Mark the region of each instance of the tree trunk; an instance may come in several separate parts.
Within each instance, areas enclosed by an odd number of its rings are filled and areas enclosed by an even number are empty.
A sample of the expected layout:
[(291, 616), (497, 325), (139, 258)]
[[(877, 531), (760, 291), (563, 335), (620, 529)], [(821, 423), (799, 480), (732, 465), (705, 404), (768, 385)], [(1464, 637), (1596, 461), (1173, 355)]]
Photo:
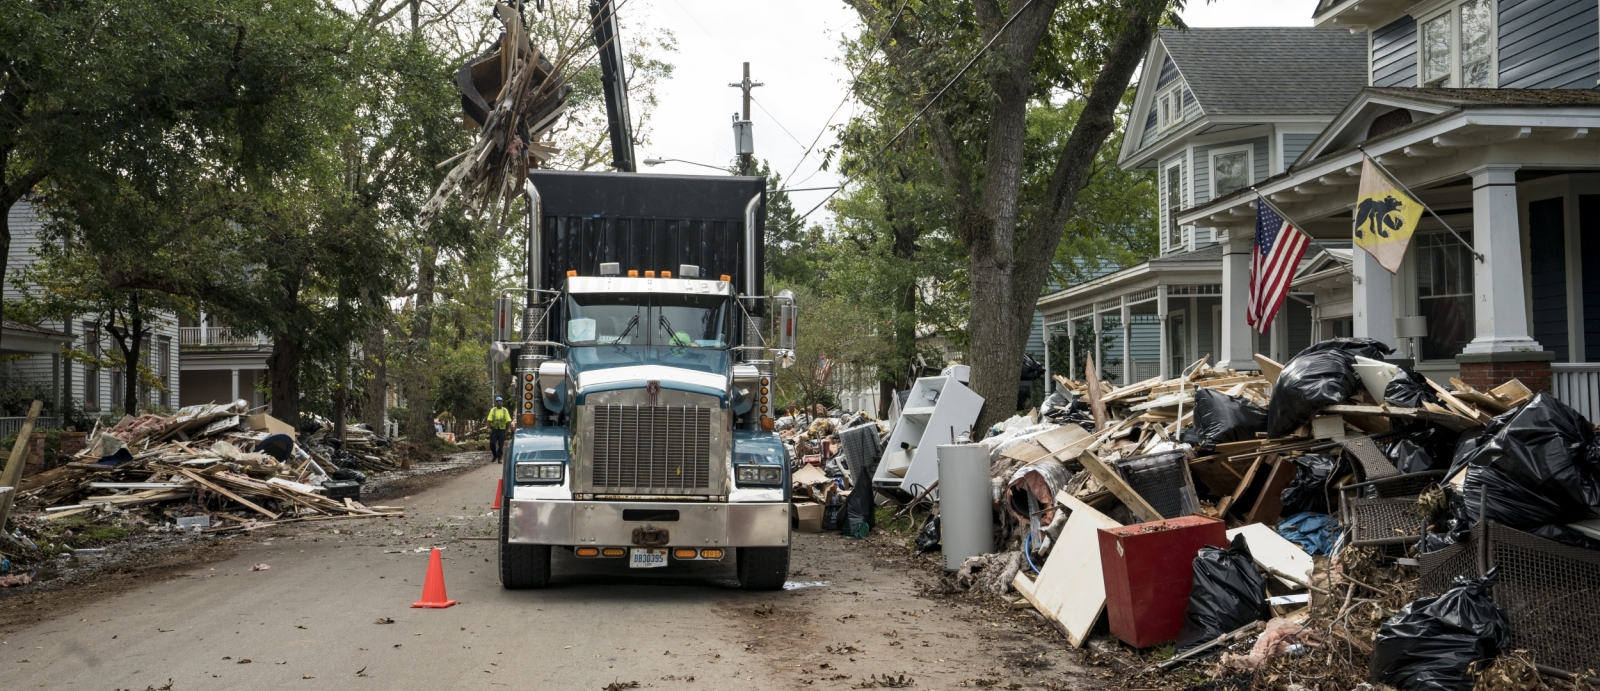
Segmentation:
[(374, 325), (367, 330), (363, 343), (363, 364), (362, 421), (375, 431), (383, 433), (387, 410), (387, 364), (385, 348), (385, 328), (381, 325)]
[(350, 374), (348, 343), (339, 355), (339, 361), (336, 369), (337, 377), (334, 401), (334, 437), (343, 444), (347, 438), (347, 411), (349, 404)]
[(267, 361), (267, 374), (270, 387), (271, 412), (274, 417), (292, 426), (298, 426), (300, 414), (300, 386), (298, 365), (302, 355), (299, 334), (280, 331), (273, 334), (273, 349)]
[(405, 433), (415, 438), (432, 433), (432, 381), (430, 340), (433, 316), (437, 250), (433, 247), (424, 245), (420, 254), (414, 317), (408, 348), (411, 369), (406, 393), (408, 417)]

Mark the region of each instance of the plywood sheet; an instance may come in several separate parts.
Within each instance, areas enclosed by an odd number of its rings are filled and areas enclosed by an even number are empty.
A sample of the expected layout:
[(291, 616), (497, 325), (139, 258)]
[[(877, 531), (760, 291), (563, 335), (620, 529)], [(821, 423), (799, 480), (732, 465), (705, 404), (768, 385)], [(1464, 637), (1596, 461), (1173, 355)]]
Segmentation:
[(1106, 598), (1099, 551), (1098, 529), (1118, 527), (1119, 523), (1065, 492), (1057, 493), (1056, 502), (1072, 510), (1058, 543), (1052, 550), (1036, 579), (1030, 579), (1024, 574), (1018, 574), (1012, 585), (1040, 612), (1065, 634), (1073, 646), (1081, 647), (1104, 608)]
[(1257, 523), (1226, 531), (1230, 542), (1236, 535), (1243, 534), (1248, 544), (1254, 561), (1259, 565), (1283, 575), (1278, 579), (1290, 587), (1303, 588), (1308, 586), (1314, 565), (1313, 558), (1297, 545), (1280, 535), (1272, 528), (1263, 524)]

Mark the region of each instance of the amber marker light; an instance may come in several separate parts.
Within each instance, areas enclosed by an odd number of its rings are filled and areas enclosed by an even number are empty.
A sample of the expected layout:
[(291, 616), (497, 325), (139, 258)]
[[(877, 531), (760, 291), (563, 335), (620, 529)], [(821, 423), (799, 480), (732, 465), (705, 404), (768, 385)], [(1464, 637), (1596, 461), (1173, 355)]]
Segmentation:
[(631, 269), (627, 272), (629, 277), (639, 277), (639, 271), (637, 270)]
[(578, 271), (569, 269), (566, 273), (566, 277), (575, 277), (578, 275)]
[(695, 559), (698, 555), (697, 550), (692, 548), (679, 548), (674, 550), (673, 556), (678, 559)]
[(625, 552), (624, 548), (611, 547), (603, 549), (603, 556), (608, 557), (620, 557), (624, 556)]
[(721, 559), (723, 556), (723, 549), (704, 549), (699, 552), (702, 559)]
[(600, 555), (600, 549), (593, 547), (580, 547), (575, 549), (576, 556), (581, 557), (595, 557)]

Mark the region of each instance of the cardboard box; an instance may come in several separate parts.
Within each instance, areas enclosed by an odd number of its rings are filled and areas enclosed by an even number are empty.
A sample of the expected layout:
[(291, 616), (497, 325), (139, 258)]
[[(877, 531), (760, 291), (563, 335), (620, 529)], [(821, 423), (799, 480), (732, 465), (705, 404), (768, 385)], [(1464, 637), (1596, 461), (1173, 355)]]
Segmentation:
[(797, 502), (792, 504), (793, 515), (795, 519), (795, 528), (798, 532), (813, 533), (822, 533), (823, 506), (815, 502)]
[(292, 426), (265, 413), (259, 413), (248, 417), (245, 424), (251, 430), (262, 431), (272, 434), (286, 434), (292, 436), (297, 436), (297, 430)]

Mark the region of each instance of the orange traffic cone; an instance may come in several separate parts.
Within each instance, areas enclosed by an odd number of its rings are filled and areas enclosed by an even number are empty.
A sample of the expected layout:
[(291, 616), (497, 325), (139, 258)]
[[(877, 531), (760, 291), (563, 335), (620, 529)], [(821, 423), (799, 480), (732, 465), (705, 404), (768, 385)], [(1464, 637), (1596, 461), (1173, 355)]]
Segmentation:
[(412, 608), (445, 608), (455, 605), (456, 601), (447, 599), (442, 566), (442, 560), (438, 548), (434, 548), (431, 553), (430, 560), (423, 587), (422, 600), (412, 604)]
[(495, 492), (492, 508), (494, 510), (499, 510), (503, 506), (501, 505), (503, 490), (503, 477), (497, 481), (497, 488)]

